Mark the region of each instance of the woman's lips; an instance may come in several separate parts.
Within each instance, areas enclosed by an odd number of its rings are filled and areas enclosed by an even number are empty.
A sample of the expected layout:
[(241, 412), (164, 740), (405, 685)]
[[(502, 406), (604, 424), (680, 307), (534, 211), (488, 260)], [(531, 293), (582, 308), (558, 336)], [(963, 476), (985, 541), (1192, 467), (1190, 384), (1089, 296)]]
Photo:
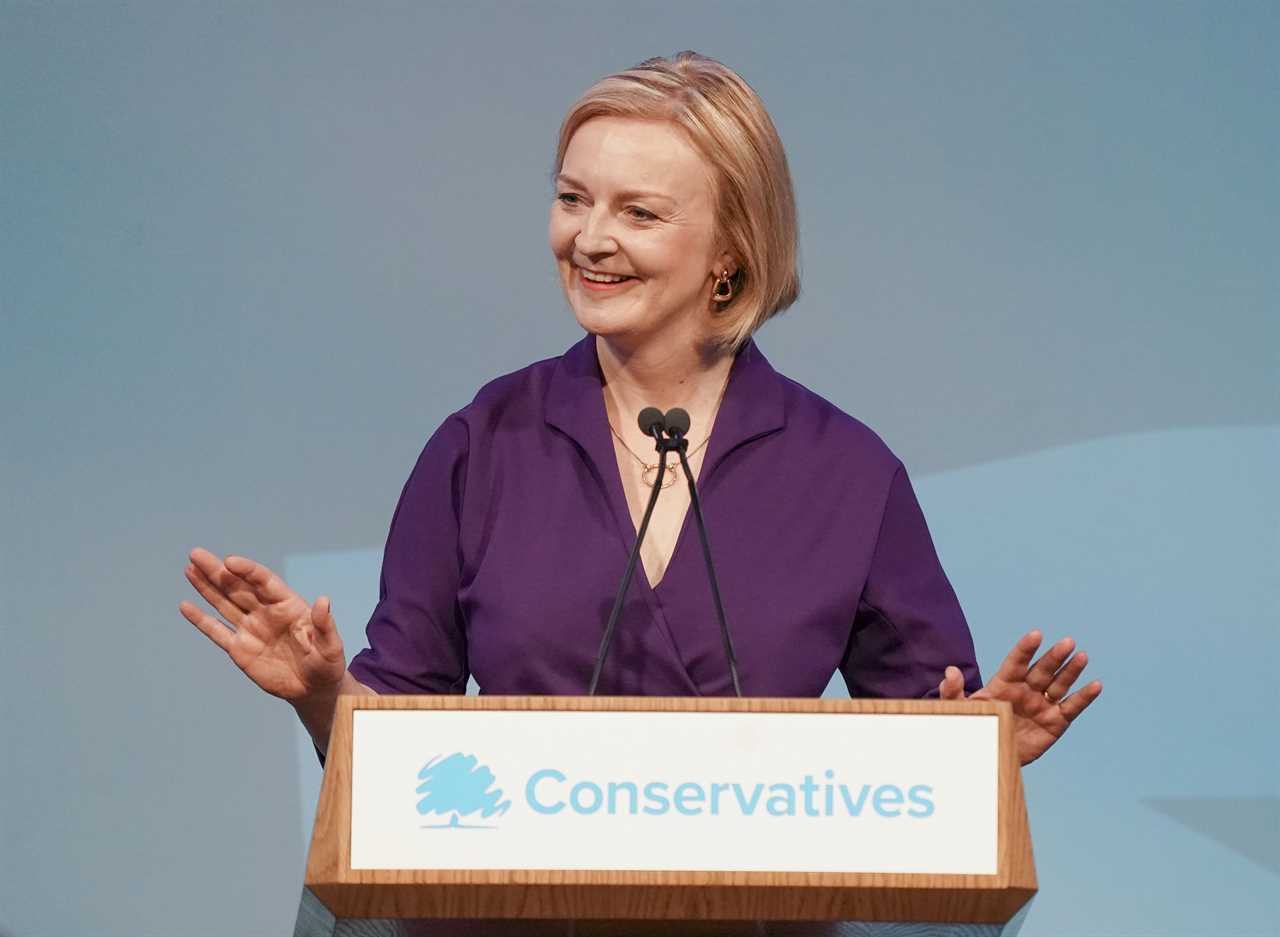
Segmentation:
[(616, 291), (625, 288), (637, 280), (633, 277), (629, 277), (623, 281), (607, 283), (598, 282), (587, 279), (581, 268), (578, 268), (578, 279), (581, 285), (588, 290), (605, 292)]

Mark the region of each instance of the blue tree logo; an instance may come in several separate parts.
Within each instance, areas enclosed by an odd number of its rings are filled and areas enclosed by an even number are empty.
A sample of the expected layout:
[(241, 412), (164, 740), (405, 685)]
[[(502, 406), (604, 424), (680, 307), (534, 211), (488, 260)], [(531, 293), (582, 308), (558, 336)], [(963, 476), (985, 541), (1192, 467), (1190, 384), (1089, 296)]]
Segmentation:
[(490, 789), (496, 779), (489, 768), (480, 764), (475, 756), (456, 752), (442, 759), (437, 756), (428, 761), (418, 774), (419, 784), (415, 793), (422, 795), (417, 804), (419, 815), (452, 815), (448, 823), (424, 825), (424, 828), (459, 828), (482, 829), (495, 827), (481, 824), (462, 824), (459, 818), (479, 812), (481, 819), (503, 814), (512, 806), (510, 800), (503, 800), (502, 789)]

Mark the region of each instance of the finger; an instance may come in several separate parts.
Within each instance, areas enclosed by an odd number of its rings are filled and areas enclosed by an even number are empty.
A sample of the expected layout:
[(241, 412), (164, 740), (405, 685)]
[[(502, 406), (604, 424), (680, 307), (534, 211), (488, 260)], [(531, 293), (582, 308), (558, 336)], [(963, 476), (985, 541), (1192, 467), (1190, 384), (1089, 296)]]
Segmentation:
[(180, 602), (179, 607), (180, 613), (215, 644), (223, 650), (230, 653), (234, 633), (227, 625), (204, 612), (194, 605), (188, 602)]
[(965, 699), (963, 674), (958, 667), (948, 666), (944, 673), (944, 677), (939, 686), (939, 698), (945, 700), (961, 700)]
[(294, 627), (292, 631), (292, 637), (304, 657), (317, 653), (315, 642), (316, 636), (313, 627), (306, 621)]
[(1044, 692), (1048, 689), (1056, 674), (1075, 648), (1074, 638), (1066, 637), (1052, 645), (1040, 659), (1029, 670), (1026, 680), (1027, 685), (1038, 692)]
[(1019, 639), (998, 668), (994, 678), (1010, 683), (1020, 683), (1026, 679), (1028, 667), (1042, 640), (1042, 634), (1039, 629), (1034, 629)]
[(1102, 681), (1095, 680), (1063, 700), (1059, 705), (1060, 710), (1063, 716), (1069, 723), (1079, 716), (1087, 707), (1099, 697), (1102, 691)]
[(252, 612), (261, 605), (251, 585), (229, 570), (217, 556), (202, 548), (195, 548), (189, 554), (192, 564), (233, 603), (244, 612)]
[(321, 595), (311, 609), (311, 615), (316, 647), (324, 657), (332, 659), (342, 654), (343, 649), (342, 642), (337, 630), (336, 621), (332, 613), (332, 604), (330, 598)]
[(201, 570), (192, 564), (187, 566), (184, 572), (188, 580), (201, 596), (225, 619), (238, 629), (243, 624), (244, 612), (236, 605), (216, 586), (209, 580)]
[(1076, 681), (1087, 665), (1088, 661), (1087, 655), (1083, 652), (1079, 652), (1072, 657), (1054, 676), (1051, 682), (1044, 692), (1047, 698), (1052, 702), (1057, 702), (1066, 697), (1075, 681)]
[(267, 567), (243, 556), (228, 555), (225, 561), (226, 569), (240, 577), (250, 585), (259, 599), (264, 602), (277, 602), (291, 598), (294, 593), (278, 576)]
[(294, 640), (298, 644), (304, 655), (316, 654), (320, 652), (319, 643), (321, 638), (320, 629), (324, 627), (324, 615), (318, 600), (316, 604), (310, 607), (307, 617), (298, 621), (293, 627), (291, 633)]

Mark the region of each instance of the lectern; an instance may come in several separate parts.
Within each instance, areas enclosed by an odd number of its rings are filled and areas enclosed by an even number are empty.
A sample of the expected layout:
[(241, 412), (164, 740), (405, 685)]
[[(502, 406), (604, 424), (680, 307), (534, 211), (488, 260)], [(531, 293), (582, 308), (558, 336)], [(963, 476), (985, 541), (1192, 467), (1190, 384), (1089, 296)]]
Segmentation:
[(1010, 707), (989, 701), (853, 700), (611, 697), (383, 696), (339, 699), (310, 848), (296, 937), (352, 935), (571, 934), (1014, 934), (1037, 887)]

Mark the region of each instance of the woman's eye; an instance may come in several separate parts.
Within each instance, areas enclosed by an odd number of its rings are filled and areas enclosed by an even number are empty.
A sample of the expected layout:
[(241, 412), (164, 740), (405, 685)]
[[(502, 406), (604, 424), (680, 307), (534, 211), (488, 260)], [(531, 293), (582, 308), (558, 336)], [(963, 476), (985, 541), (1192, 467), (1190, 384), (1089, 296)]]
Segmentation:
[(557, 200), (563, 204), (569, 206), (577, 205), (579, 201), (579, 196), (572, 193), (561, 193), (556, 196)]
[(633, 206), (628, 209), (637, 220), (648, 221), (656, 220), (657, 216), (641, 207)]

